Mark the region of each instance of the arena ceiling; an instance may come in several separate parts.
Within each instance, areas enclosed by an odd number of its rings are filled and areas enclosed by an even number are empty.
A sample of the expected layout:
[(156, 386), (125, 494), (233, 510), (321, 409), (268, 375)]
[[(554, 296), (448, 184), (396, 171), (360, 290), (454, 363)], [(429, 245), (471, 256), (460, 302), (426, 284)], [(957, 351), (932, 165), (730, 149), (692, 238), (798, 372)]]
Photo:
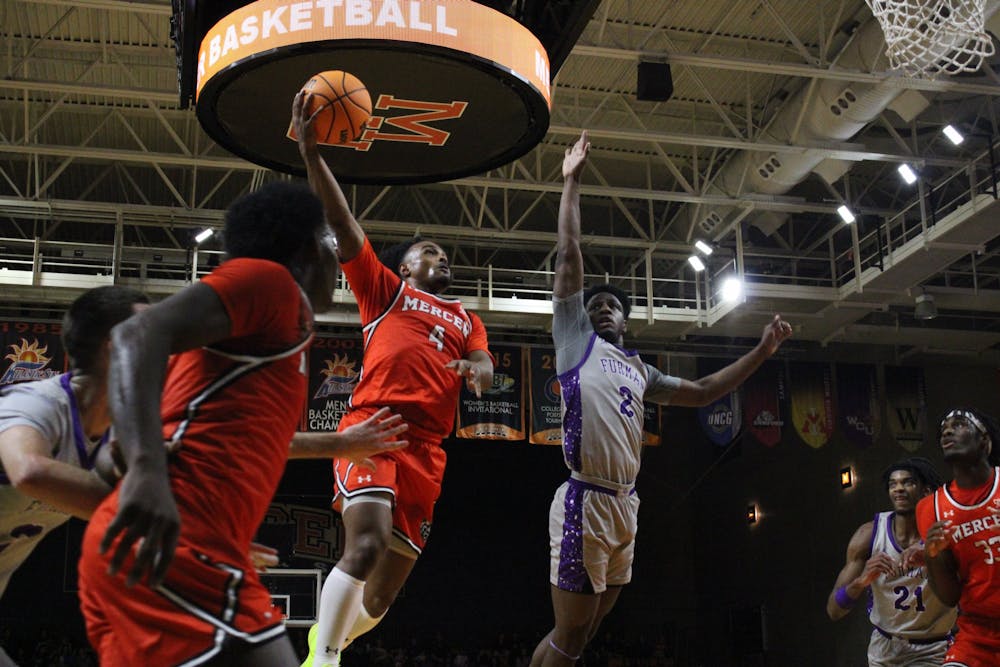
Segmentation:
[[(883, 45), (864, 0), (604, 0), (596, 8), (555, 78), (550, 129), (538, 147), (513, 163), (480, 175), (420, 186), (350, 186), (345, 189), (356, 214), (377, 245), (421, 233), (445, 245), (459, 279), (454, 289), (500, 335), (546, 332), (562, 155), (584, 127), (594, 144), (582, 191), (587, 280), (612, 280), (638, 296), (630, 328), (641, 347), (678, 349), (754, 339), (772, 313), (779, 312), (795, 324), (797, 339), (815, 347), (860, 346), (894, 360), (958, 353), (987, 364), (1000, 360), (1000, 225), (990, 180), (991, 145), (996, 142), (1000, 79), (991, 61), (980, 73), (916, 80), (887, 71)], [(5, 312), (25, 315), (63, 302), (85, 287), (118, 279), (156, 293), (170, 292), (218, 259), (211, 241), (194, 251), (193, 233), (220, 223), (221, 212), (233, 199), (271, 179), (285, 177), (234, 157), (210, 141), (191, 110), (180, 106), (168, 0), (5, 0), (0, 5), (0, 277)], [(637, 100), (637, 63), (669, 63), (675, 90), (667, 102)], [(733, 272), (745, 278), (745, 297), (734, 305), (718, 298), (722, 279)], [(714, 246), (705, 273), (695, 273), (687, 262), (697, 239)], [(935, 298), (936, 319), (915, 319), (915, 298), (923, 292)], [(357, 321), (349, 295), (341, 293), (342, 305), (327, 321), (344, 324)], [(902, 162), (912, 165), (920, 180), (908, 187), (896, 171)], [(940, 132), (949, 122), (967, 137), (956, 148)], [(835, 211), (847, 205), (858, 219), (848, 226)]]

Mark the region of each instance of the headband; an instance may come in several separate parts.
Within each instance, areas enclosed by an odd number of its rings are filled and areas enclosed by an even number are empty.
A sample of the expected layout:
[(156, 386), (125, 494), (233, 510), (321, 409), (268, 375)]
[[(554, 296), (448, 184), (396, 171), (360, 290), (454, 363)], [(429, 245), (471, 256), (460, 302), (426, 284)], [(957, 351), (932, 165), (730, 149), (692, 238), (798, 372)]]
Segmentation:
[(973, 425), (981, 434), (987, 434), (987, 431), (983, 424), (971, 411), (965, 410), (952, 410), (946, 414), (942, 420), (941, 425), (942, 429), (945, 422), (949, 419), (957, 417), (963, 418)]

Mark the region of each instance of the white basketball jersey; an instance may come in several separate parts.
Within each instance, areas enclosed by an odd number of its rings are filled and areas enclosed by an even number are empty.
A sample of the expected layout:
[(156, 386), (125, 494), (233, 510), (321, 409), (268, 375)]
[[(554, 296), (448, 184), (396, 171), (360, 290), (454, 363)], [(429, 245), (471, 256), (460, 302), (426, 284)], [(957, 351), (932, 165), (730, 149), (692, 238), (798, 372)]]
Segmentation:
[[(873, 625), (894, 636), (913, 639), (940, 637), (947, 635), (955, 625), (957, 610), (942, 603), (933, 592), (923, 568), (914, 568), (897, 576), (881, 575), (872, 583), (869, 616)], [(893, 529), (895, 516), (894, 512), (881, 512), (874, 517), (872, 555), (883, 551), (898, 562), (903, 551), (895, 540)]]
[[(86, 469), (92, 469), (94, 460), (104, 440), (90, 440), (85, 437), (80, 418), (69, 383), (69, 374), (43, 380), (4, 387), (0, 393), (0, 432), (12, 427), (21, 425), (33, 427), (54, 447), (50, 454), (56, 460)], [(45, 535), (69, 519), (69, 515), (26, 496), (13, 487), (0, 466), (0, 597), (2, 595), (12, 574), (28, 557)]]

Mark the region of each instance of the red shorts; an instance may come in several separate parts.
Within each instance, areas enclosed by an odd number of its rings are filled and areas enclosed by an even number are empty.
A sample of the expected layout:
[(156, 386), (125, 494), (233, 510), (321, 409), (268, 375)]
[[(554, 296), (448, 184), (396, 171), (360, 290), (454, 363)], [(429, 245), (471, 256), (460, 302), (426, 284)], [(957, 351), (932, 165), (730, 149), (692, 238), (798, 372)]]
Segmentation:
[(352, 499), (367, 493), (383, 492), (393, 496), (393, 533), (417, 555), (421, 553), (430, 534), (434, 505), (440, 494), (447, 455), (437, 442), (422, 441), (409, 438), (410, 446), (372, 457), (376, 470), (357, 466), (345, 459), (335, 459), (333, 463), (335, 482), (333, 509), (341, 511), (343, 498)]
[(995, 619), (984, 619), (980, 620), (974, 617), (960, 615), (958, 619), (958, 631), (952, 644), (949, 648), (942, 665), (954, 667), (994, 667), (997, 663), (997, 656), (1000, 651), (1000, 623)]
[(178, 545), (164, 583), (154, 590), (141, 583), (129, 588), (123, 583), (131, 567), (131, 557), (114, 578), (106, 573), (114, 546), (103, 555), (98, 553), (99, 544), (115, 511), (114, 504), (106, 503), (100, 507), (85, 531), (79, 568), (79, 593), (89, 639), (98, 654), (102, 667), (122, 667), (200, 664), (220, 652), (227, 637), (254, 644), (267, 642), (285, 634), (281, 611), (272, 605), (270, 594), (253, 570), (217, 562), (185, 544)]

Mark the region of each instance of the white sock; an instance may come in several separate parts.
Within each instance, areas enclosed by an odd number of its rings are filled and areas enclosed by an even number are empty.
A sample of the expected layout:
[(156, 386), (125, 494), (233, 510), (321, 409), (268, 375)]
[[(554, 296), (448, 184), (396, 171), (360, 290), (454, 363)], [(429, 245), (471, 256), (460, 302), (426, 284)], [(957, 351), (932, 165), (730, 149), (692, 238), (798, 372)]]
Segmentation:
[(320, 601), (319, 617), (313, 665), (317, 667), (321, 667), (325, 664), (339, 665), (339, 657), (349, 629), (354, 623), (362, 604), (364, 582), (335, 567), (328, 576), (323, 586)]
[(344, 647), (345, 648), (351, 644), (357, 638), (373, 629), (384, 618), (385, 614), (373, 618), (369, 613), (363, 603), (360, 607), (357, 617), (353, 626), (349, 631)]

